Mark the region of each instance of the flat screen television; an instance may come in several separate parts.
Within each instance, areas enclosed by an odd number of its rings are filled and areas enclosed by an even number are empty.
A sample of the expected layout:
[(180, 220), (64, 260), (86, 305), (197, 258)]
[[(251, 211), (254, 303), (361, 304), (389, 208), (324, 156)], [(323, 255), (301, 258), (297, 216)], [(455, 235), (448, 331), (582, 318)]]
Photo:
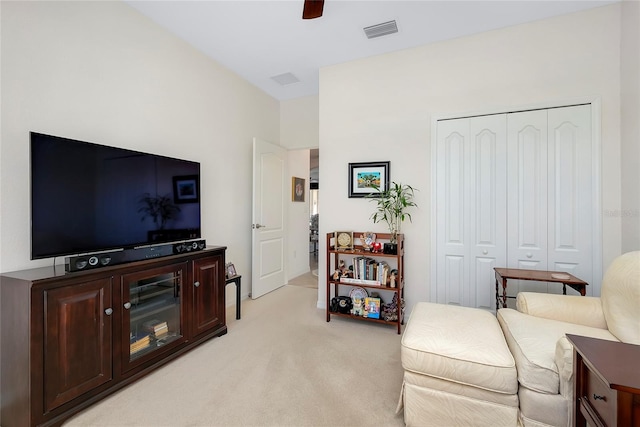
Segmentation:
[(81, 254), (131, 248), (201, 238), (200, 179), (200, 164), (196, 162), (32, 132), (30, 136), (31, 160), (31, 259)]

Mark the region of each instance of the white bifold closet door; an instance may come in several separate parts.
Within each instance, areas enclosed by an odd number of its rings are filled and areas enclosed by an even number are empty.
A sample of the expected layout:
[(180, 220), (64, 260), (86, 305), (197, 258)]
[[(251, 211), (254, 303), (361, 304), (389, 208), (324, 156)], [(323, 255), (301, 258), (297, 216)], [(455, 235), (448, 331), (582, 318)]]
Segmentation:
[[(436, 222), (436, 280), (433, 285), (437, 302), (495, 310), (495, 267), (567, 271), (588, 282), (592, 279), (592, 204), (591, 113), (589, 105), (576, 106), (444, 120), (438, 121), (436, 140)], [(562, 292), (562, 285), (509, 280), (508, 295), (513, 296), (519, 291)]]
[[(593, 208), (591, 114), (590, 105), (583, 105), (509, 114), (508, 121), (508, 261), (508, 267), (528, 269), (565, 271), (589, 283), (593, 283)], [(514, 296), (521, 291), (562, 293), (562, 285), (541, 282), (509, 281), (508, 296)]]
[(495, 298), (494, 286), (490, 279), (493, 275), (493, 268), (506, 265), (506, 192), (507, 165), (506, 152), (506, 114), (469, 118), (446, 120), (438, 122), (437, 134), (436, 217), (437, 262), (436, 269), (437, 302), (451, 304), (492, 309)]

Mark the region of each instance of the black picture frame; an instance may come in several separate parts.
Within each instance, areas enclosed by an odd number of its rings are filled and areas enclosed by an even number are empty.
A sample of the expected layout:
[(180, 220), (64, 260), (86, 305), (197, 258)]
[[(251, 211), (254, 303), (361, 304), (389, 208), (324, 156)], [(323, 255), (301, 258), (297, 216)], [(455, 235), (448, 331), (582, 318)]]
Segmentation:
[(173, 176), (174, 203), (178, 204), (191, 203), (198, 203), (200, 200), (199, 175), (187, 175), (183, 176)]
[[(363, 198), (368, 196), (375, 197), (377, 193), (385, 191), (389, 188), (390, 176), (390, 161), (379, 161), (375, 162), (370, 162), (348, 163), (349, 181), (348, 198)], [(379, 192), (374, 189), (373, 184), (379, 188)]]

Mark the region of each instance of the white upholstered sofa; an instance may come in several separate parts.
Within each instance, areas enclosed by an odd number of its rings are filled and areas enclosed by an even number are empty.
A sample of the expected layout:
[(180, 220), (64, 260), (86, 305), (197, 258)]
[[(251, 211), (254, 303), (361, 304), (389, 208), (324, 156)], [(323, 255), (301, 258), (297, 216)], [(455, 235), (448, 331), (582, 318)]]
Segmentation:
[(403, 334), (401, 348), (404, 379), (398, 410), (404, 409), (404, 420), (407, 425), (434, 426), (498, 426), (568, 426), (572, 423), (573, 379), (572, 347), (564, 335), (568, 333), (640, 345), (640, 250), (619, 256), (609, 267), (602, 281), (601, 297), (589, 297), (534, 293), (521, 293), (517, 296), (516, 309), (499, 309), (496, 316), (478, 309), (427, 303), (416, 303)]

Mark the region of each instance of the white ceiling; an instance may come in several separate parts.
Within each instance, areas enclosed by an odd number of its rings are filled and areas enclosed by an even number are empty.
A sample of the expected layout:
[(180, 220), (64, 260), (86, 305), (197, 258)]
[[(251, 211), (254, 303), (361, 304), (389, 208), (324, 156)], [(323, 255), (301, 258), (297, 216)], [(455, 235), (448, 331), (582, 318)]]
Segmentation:
[[(453, 1), (325, 0), (323, 17), (311, 20), (302, 20), (303, 0), (214, 0), (184, 1), (126, 0), (124, 1), (278, 100), (284, 100), (318, 94), (319, 68), (353, 60), (545, 18), (609, 4), (616, 1), (552, 0), (512, 1)], [(368, 40), (362, 28), (396, 19), (399, 33)], [(290, 72), (298, 78), (299, 82), (283, 86), (275, 82), (271, 77)]]

